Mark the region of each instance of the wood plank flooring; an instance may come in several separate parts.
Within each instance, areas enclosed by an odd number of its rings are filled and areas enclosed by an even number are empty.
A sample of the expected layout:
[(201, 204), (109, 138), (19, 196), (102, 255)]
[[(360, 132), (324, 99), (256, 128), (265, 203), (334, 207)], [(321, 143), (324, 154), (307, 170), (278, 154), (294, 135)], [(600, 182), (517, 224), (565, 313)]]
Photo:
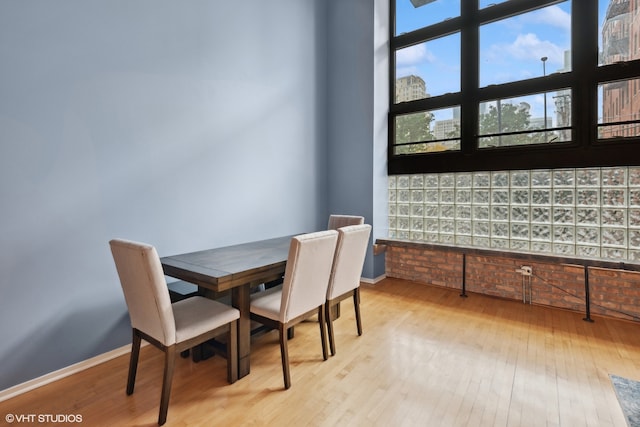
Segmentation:
[[(640, 323), (594, 317), (594, 324), (583, 321), (583, 314), (469, 294), (469, 298), (461, 298), (458, 291), (388, 278), (375, 285), (362, 285), (363, 336), (357, 336), (351, 301), (342, 303), (341, 318), (335, 322), (337, 354), (323, 362), (317, 322), (299, 324), (289, 346), (293, 388), (284, 391), (276, 331), (253, 337), (250, 375), (229, 386), (225, 381), (225, 361), (217, 356), (197, 364), (188, 359), (178, 359), (166, 426), (548, 426), (627, 426), (609, 378), (609, 373), (640, 381)], [(128, 356), (124, 356), (0, 403), (0, 420), (7, 414), (81, 414), (83, 426), (156, 426), (162, 371), (162, 353), (148, 345), (142, 351), (134, 395), (125, 396)]]

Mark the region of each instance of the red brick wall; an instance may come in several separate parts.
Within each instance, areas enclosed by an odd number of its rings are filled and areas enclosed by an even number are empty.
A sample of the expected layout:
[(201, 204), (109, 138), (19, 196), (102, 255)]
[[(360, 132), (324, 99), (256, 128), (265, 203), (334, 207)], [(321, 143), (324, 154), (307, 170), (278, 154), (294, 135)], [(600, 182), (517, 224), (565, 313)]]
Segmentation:
[[(500, 255), (484, 255), (470, 254), (466, 255), (465, 285), (467, 293), (476, 293), (523, 301), (523, 276), (515, 271), (523, 265), (532, 266), (531, 287), (531, 300), (533, 304), (556, 307), (586, 313), (585, 294), (585, 268), (581, 265), (572, 265), (563, 263), (526, 261), (500, 253)], [(412, 246), (390, 246), (386, 247), (386, 276), (405, 279), (432, 285), (447, 287), (462, 290), (463, 255), (460, 251), (428, 247)], [(640, 322), (640, 272), (589, 267), (590, 311), (591, 315), (598, 315), (636, 321)], [(525, 276), (527, 301), (529, 300), (528, 277)]]

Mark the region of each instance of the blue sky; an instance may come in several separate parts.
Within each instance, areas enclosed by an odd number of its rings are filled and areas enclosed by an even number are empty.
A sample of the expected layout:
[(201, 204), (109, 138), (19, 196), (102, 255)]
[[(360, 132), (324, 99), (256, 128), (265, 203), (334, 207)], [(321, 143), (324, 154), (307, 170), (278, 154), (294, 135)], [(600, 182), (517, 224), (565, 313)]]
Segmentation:
[[(526, 79), (560, 71), (565, 67), (565, 52), (571, 49), (571, 1), (566, 1), (561, 3), (487, 25), (480, 31), (480, 85), (482, 86)], [(397, 78), (412, 74), (421, 76), (427, 84), (427, 91), (431, 96), (459, 91), (460, 49), (460, 39), (457, 34), (449, 37), (410, 47), (397, 54)], [(396, 32), (400, 34), (459, 15), (460, 7), (460, 0), (438, 0), (415, 9), (409, 0), (396, 0), (397, 16)], [(532, 116), (543, 115), (543, 98), (541, 94), (532, 107)], [(610, 0), (599, 0), (600, 26)], [(480, 6), (485, 7), (491, 3), (499, 3), (501, 0), (480, 0)], [(553, 114), (553, 105), (548, 104), (548, 113)], [(547, 58), (543, 66), (542, 57)]]

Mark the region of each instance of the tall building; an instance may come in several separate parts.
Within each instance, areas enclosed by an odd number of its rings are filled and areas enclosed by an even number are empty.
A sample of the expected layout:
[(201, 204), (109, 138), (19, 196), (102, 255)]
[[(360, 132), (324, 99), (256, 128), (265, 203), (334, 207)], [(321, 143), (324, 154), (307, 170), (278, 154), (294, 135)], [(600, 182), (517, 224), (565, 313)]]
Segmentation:
[(406, 102), (425, 98), (429, 96), (426, 92), (426, 86), (425, 82), (421, 77), (413, 75), (403, 77), (396, 79), (395, 91), (396, 103)]

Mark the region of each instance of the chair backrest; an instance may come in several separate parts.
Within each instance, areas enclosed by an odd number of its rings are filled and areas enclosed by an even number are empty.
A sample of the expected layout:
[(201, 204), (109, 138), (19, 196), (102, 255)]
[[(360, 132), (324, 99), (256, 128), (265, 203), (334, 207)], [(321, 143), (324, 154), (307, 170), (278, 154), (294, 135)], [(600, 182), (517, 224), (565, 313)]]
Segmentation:
[(331, 276), (327, 292), (327, 299), (332, 299), (354, 289), (359, 286), (371, 230), (371, 225), (366, 224), (342, 227), (338, 229), (338, 240), (333, 265)]
[(175, 344), (176, 338), (175, 321), (168, 290), (162, 267), (156, 249), (151, 245), (120, 239), (114, 239), (109, 242), (121, 284), (128, 309), (132, 326), (156, 339), (166, 346)]
[(344, 215), (338, 215), (332, 214), (329, 218), (328, 225), (327, 229), (332, 230), (336, 230), (341, 227), (353, 225), (359, 225), (364, 223), (364, 216)]
[(319, 306), (324, 304), (337, 241), (338, 232), (334, 230), (328, 230), (296, 236), (292, 238), (287, 261), (283, 285), (280, 315), (280, 321), (284, 323), (310, 311)]

